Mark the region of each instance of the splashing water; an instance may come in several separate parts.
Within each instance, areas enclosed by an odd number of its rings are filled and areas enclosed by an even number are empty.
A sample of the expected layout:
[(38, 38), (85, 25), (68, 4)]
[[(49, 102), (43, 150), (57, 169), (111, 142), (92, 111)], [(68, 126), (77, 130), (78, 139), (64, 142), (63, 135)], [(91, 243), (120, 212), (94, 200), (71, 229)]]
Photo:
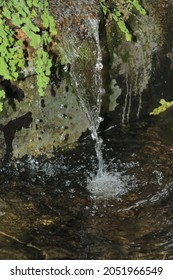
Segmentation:
[(95, 199), (106, 198), (116, 198), (117, 200), (121, 200), (121, 197), (134, 188), (137, 184), (137, 182), (134, 176), (126, 175), (121, 172), (115, 171), (110, 172), (106, 171), (102, 172), (102, 176), (97, 175), (90, 179), (88, 179), (88, 186), (87, 184), (88, 189), (92, 194), (92, 195)]

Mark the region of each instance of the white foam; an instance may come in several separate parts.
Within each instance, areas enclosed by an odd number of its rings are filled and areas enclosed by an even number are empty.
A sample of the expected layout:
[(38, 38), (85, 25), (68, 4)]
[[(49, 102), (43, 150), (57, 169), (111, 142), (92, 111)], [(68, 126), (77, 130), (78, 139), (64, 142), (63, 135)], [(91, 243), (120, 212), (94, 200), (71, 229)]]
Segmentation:
[(136, 186), (136, 181), (134, 177), (133, 176), (125, 175), (120, 172), (115, 171), (113, 172), (104, 171), (102, 175), (100, 176), (96, 175), (91, 178), (89, 178), (87, 184), (87, 188), (90, 192), (92, 197), (97, 198), (114, 198), (119, 199), (130, 190)]

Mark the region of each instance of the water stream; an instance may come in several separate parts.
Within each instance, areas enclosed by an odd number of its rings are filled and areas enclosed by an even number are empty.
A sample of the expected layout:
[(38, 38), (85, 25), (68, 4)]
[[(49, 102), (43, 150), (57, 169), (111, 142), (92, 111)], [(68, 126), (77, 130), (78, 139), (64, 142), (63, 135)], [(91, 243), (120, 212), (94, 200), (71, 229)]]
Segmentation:
[(104, 172), (104, 163), (102, 151), (102, 140), (98, 133), (98, 129), (102, 119), (100, 116), (100, 112), (102, 97), (104, 91), (102, 83), (102, 78), (101, 71), (103, 66), (102, 63), (102, 57), (99, 39), (99, 21), (94, 18), (88, 18), (83, 23), (81, 27), (80, 33), (74, 32), (73, 29), (73, 25), (69, 26), (69, 27), (66, 33), (63, 37), (63, 42), (67, 60), (70, 64), (70, 71), (71, 81), (74, 88), (78, 96), (81, 107), (85, 113), (89, 121), (89, 129), (90, 129), (92, 138), (95, 142), (95, 148), (96, 154), (98, 161), (98, 166), (97, 177), (99, 178), (103, 176)]

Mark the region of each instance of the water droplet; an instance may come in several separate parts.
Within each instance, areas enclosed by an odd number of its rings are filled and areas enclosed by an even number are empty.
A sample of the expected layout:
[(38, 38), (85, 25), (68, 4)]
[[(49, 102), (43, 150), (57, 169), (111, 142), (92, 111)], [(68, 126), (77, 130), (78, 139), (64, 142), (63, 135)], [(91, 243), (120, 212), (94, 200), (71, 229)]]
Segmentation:
[(97, 70), (101, 70), (103, 68), (103, 64), (101, 62), (97, 62), (99, 63), (96, 63), (96, 68)]

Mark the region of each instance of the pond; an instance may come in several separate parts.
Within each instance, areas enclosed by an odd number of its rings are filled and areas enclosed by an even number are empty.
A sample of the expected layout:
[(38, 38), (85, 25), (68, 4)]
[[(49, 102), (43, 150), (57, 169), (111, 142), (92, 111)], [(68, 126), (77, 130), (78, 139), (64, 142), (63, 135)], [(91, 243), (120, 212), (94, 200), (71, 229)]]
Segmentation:
[(37, 160), (30, 158), (15, 163), (2, 169), (0, 173), (0, 259), (84, 259), (88, 260), (95, 259), (116, 260), (127, 259), (173, 259), (173, 150), (169, 135), (165, 136), (164, 132), (159, 134), (157, 125), (147, 124), (140, 127), (135, 125), (128, 129), (123, 130), (116, 127), (111, 128), (101, 133), (103, 140), (103, 151), (104, 163), (107, 169), (103, 177), (103, 182), (99, 181), (95, 184), (92, 178), (97, 172), (98, 165), (94, 148), (94, 142), (89, 135), (80, 140), (76, 148), (70, 151), (57, 153), (54, 158)]

